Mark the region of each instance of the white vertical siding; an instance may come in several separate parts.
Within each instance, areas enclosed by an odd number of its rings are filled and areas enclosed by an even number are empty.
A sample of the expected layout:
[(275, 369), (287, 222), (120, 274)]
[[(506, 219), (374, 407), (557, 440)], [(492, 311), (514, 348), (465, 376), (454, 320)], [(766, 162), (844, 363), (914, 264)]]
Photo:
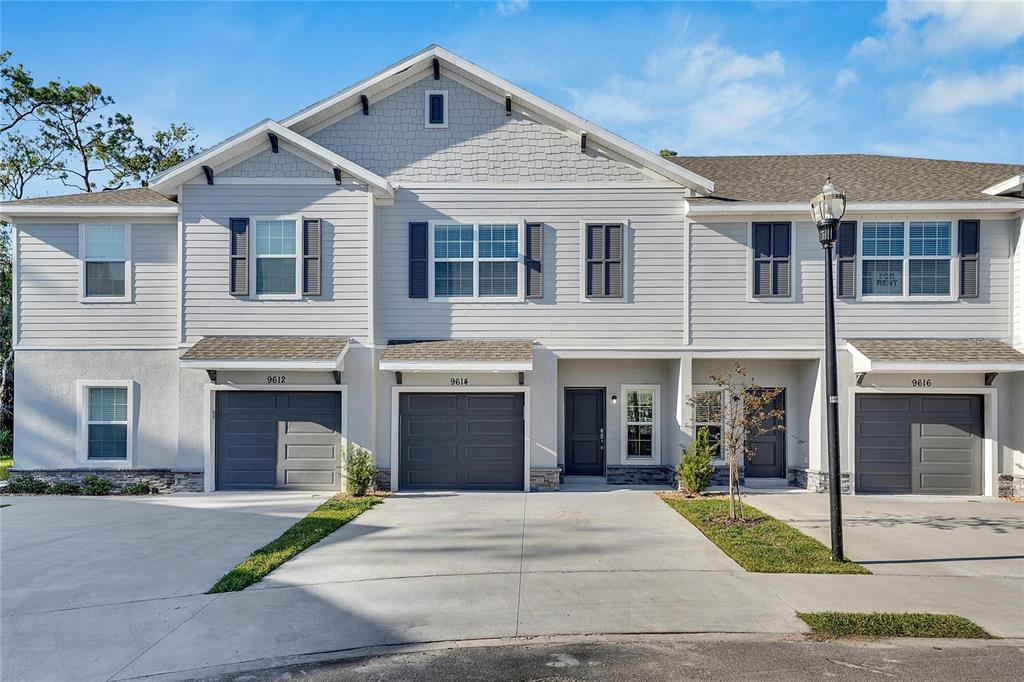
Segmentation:
[(1012, 300), (1013, 304), (1012, 317), (1012, 333), (1013, 345), (1018, 349), (1024, 351), (1024, 218), (1018, 218), (1014, 223), (1011, 230), (1012, 238)]
[[(694, 345), (714, 346), (818, 344), (823, 337), (824, 258), (814, 226), (807, 222), (795, 223), (794, 297), (792, 301), (748, 301), (748, 222), (694, 223), (691, 228), (691, 338)], [(1009, 220), (983, 220), (981, 230), (981, 277), (979, 298), (944, 302), (869, 302), (840, 299), (836, 302), (837, 332), (840, 337), (1009, 337), (1010, 300)]]
[[(182, 196), (185, 237), (184, 306), (184, 333), (187, 341), (192, 342), (205, 335), (231, 334), (278, 335), (337, 335), (365, 339), (368, 331), (367, 239), (368, 205), (365, 189), (348, 186), (262, 185), (185, 185)], [(322, 295), (298, 300), (259, 300), (233, 296), (229, 292), (229, 219), (255, 216), (298, 215), (323, 220)]]
[[(682, 190), (676, 187), (600, 188), (570, 188), (448, 189), (401, 189), (393, 207), (379, 207), (376, 219), (376, 321), (379, 341), (404, 338), (526, 337), (554, 347), (605, 348), (680, 348), (685, 341), (685, 249)], [(408, 223), (443, 219), (474, 220), (508, 219), (544, 222), (544, 298), (512, 303), (465, 302), (460, 304), (408, 298)], [(626, 301), (580, 302), (580, 220), (629, 220)]]
[(134, 297), (131, 303), (81, 303), (80, 296), (79, 226), (75, 223), (19, 223), (18, 228), (18, 306), (20, 345), (26, 347), (167, 347), (176, 344), (177, 291), (176, 225), (133, 223), (131, 249)]

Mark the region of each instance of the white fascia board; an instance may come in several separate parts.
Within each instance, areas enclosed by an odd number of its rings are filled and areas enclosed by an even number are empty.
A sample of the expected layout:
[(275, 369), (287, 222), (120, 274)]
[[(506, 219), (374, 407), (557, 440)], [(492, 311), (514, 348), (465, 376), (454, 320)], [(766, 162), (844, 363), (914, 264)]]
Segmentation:
[(866, 370), (860, 370), (855, 367), (855, 371), (868, 371), (878, 373), (913, 373), (917, 372), (940, 373), (978, 373), (1001, 372), (1013, 372), (1024, 371), (1024, 362), (1017, 363), (995, 362), (918, 362), (870, 361), (870, 368)]
[(1020, 173), (1006, 179), (987, 188), (982, 190), (982, 192), (989, 195), (996, 196), (1011, 192), (1017, 192), (1024, 191), (1024, 173)]
[(207, 360), (197, 359), (182, 359), (178, 365), (183, 369), (222, 370), (253, 370), (282, 371), (286, 370), (297, 371), (328, 371), (339, 370), (343, 368), (342, 355), (336, 360), (236, 360), (214, 359)]
[(713, 192), (714, 186), (712, 181), (667, 160), (523, 89), (436, 45), (433, 45), (358, 83), (283, 120), (281, 125), (291, 128), (301, 128), (304, 122), (337, 106), (343, 107), (346, 100), (352, 99), (353, 104), (360, 94), (386, 80), (399, 77), (409, 70), (420, 67), (435, 57), (447, 66), (489, 86), (502, 95), (512, 95), (514, 105), (522, 109), (535, 111), (578, 134), (585, 131), (589, 140), (638, 163), (660, 175), (702, 194)]
[[(847, 206), (846, 213), (900, 212), (907, 213), (932, 213), (945, 211), (996, 212), (1016, 211), (1024, 209), (1024, 199), (1008, 199), (1001, 201), (930, 201), (850, 202)], [(686, 216), (723, 216), (760, 214), (810, 214), (810, 202), (736, 202), (708, 204), (687, 201)]]
[(396, 361), (380, 360), (379, 369), (389, 371), (420, 372), (478, 372), (482, 373), (532, 371), (533, 367), (532, 361), (516, 362), (480, 362), (458, 361)]
[(394, 197), (394, 188), (388, 180), (285, 127), (272, 120), (268, 119), (186, 161), (154, 177), (150, 187), (156, 191), (166, 194), (173, 194), (177, 186), (200, 174), (204, 165), (216, 165), (218, 160), (239, 157), (239, 150), (249, 148), (258, 149), (262, 147), (267, 133), (274, 133), (281, 140), (304, 152), (322, 160), (332, 167), (336, 166), (348, 175), (368, 184), (375, 196)]
[(35, 217), (57, 217), (80, 216), (84, 217), (99, 216), (147, 217), (158, 216), (176, 216), (178, 209), (177, 205), (158, 206), (130, 206), (108, 205), (99, 206), (67, 205), (23, 204), (11, 205), (0, 205), (0, 219), (10, 223), (14, 218)]

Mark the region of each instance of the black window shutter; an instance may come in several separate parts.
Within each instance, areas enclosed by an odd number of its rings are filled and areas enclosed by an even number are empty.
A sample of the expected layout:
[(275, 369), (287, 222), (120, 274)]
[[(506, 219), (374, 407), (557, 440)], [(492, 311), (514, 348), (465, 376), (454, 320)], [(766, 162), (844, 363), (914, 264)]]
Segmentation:
[(624, 230), (621, 224), (587, 224), (586, 229), (586, 296), (598, 298), (621, 298), (623, 294), (623, 248)]
[(980, 220), (960, 220), (959, 225), (960, 284), (960, 298), (976, 298), (980, 295), (979, 284)]
[(754, 223), (752, 227), (752, 237), (754, 257), (753, 278), (753, 296), (758, 297), (788, 297), (791, 292), (791, 223)]
[(852, 298), (856, 296), (856, 255), (857, 223), (853, 221), (844, 221), (838, 225), (838, 237), (836, 251), (836, 290), (838, 298)]
[(606, 230), (608, 247), (607, 252), (607, 297), (618, 298), (623, 297), (623, 246), (624, 230), (622, 225), (607, 225)]
[(525, 266), (526, 274), (525, 289), (527, 298), (543, 298), (543, 223), (526, 223), (525, 228)]
[(424, 222), (410, 222), (409, 229), (408, 259), (409, 263), (409, 298), (428, 298), (428, 284), (427, 280), (428, 274), (427, 260), (428, 242), (427, 236), (428, 224)]
[(303, 224), (303, 295), (312, 296), (321, 296), (321, 219), (304, 219)]
[(249, 241), (248, 236), (249, 220), (245, 218), (231, 218), (229, 222), (230, 243), (229, 264), (229, 293), (238, 296), (247, 296), (249, 292), (249, 272), (248, 261)]

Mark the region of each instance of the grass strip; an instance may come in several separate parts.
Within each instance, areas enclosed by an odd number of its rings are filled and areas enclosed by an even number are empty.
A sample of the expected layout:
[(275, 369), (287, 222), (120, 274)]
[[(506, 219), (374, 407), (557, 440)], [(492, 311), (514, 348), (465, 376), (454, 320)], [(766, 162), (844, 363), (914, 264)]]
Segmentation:
[(276, 539), (255, 551), (251, 555), (228, 572), (210, 589), (209, 593), (239, 591), (259, 581), (266, 575), (304, 550), (320, 541), (365, 511), (382, 502), (384, 498), (371, 496), (361, 497), (338, 496), (327, 501), (297, 522)]
[(995, 638), (972, 621), (957, 615), (921, 613), (881, 613), (823, 612), (801, 613), (797, 612), (798, 616), (811, 628), (813, 633), (835, 638), (852, 637), (894, 638), (905, 637), (985, 639)]
[(669, 493), (660, 495), (665, 502), (695, 526), (708, 538), (747, 571), (763, 573), (854, 574), (871, 574), (864, 566), (849, 561), (833, 562), (829, 548), (809, 536), (745, 503), (744, 508), (746, 522), (733, 522), (728, 517), (728, 498), (720, 497), (685, 498)]

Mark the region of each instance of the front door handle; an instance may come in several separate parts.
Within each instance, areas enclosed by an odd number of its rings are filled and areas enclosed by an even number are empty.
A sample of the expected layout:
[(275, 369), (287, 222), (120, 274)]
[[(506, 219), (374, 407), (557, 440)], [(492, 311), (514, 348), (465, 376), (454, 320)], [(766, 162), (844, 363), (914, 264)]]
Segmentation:
[(605, 429), (600, 427), (599, 432), (599, 442), (600, 446), (603, 450), (604, 447), (605, 441)]

